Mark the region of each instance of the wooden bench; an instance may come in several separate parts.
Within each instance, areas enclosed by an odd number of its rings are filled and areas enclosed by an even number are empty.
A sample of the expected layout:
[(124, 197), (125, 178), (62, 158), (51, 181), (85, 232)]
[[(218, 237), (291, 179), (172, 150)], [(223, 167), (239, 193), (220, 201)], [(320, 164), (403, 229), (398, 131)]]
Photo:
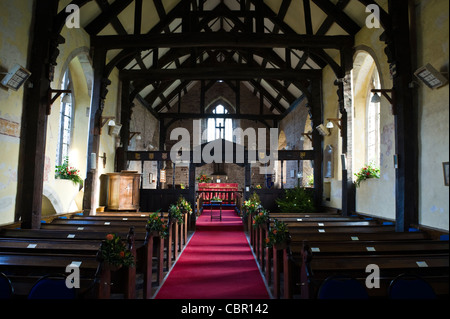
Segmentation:
[[(301, 298), (307, 299), (316, 297), (321, 283), (327, 278), (332, 275), (340, 274), (352, 277), (360, 281), (365, 285), (365, 281), (368, 275), (365, 268), (369, 265), (377, 265), (380, 270), (380, 288), (366, 289), (371, 297), (387, 297), (387, 292), (389, 284), (394, 278), (403, 273), (411, 274), (415, 274), (425, 279), (431, 284), (438, 295), (442, 294), (448, 296), (449, 258), (447, 242), (447, 251), (443, 252), (439, 245), (430, 244), (428, 252), (420, 250), (416, 252), (414, 250), (415, 243), (404, 244), (397, 246), (391, 245), (392, 249), (386, 246), (382, 253), (378, 252), (364, 252), (364, 246), (359, 253), (351, 252), (345, 252), (341, 250), (341, 254), (322, 254), (317, 252), (313, 252), (307, 246), (301, 251), (302, 257), (300, 270), (300, 280)], [(288, 275), (287, 282), (292, 282)], [(406, 244), (408, 249), (402, 249)], [(433, 251), (433, 247), (438, 248)]]
[[(99, 216), (95, 217), (84, 217), (86, 218), (79, 217), (71, 219), (56, 219), (49, 223), (45, 223), (41, 225), (41, 229), (59, 229), (95, 231), (97, 229), (107, 227), (111, 232), (120, 231), (127, 227), (134, 226), (137, 232), (142, 232), (146, 233), (146, 229), (147, 219), (142, 217), (123, 220), (123, 218), (112, 218), (108, 216), (104, 216), (102, 217)], [(165, 244), (164, 246), (167, 251), (166, 257), (167, 269), (171, 269), (172, 262), (178, 258), (179, 248), (179, 241), (178, 222), (171, 222), (167, 214), (163, 218), (169, 221), (169, 235), (165, 240)]]
[[(94, 297), (102, 299), (109, 299), (111, 291), (111, 270), (105, 263), (100, 262), (97, 255), (101, 245), (101, 241), (97, 240), (84, 241), (84, 240), (70, 241), (66, 239), (40, 239), (36, 238), (32, 239), (23, 237), (16, 238), (12, 237), (0, 237), (0, 270), (4, 272), (14, 279), (15, 284), (20, 285), (22, 294), (27, 293), (29, 289), (30, 280), (35, 281), (40, 277), (50, 274), (61, 273), (65, 273), (67, 266), (76, 262), (79, 266), (81, 278), (83, 282), (91, 282), (91, 287), (82, 289), (84, 296), (93, 286), (95, 292)], [(121, 277), (126, 278), (125, 282), (119, 286), (125, 294), (125, 298), (135, 299), (135, 281), (136, 279), (134, 267), (126, 267), (120, 270), (122, 273)], [(127, 234), (129, 245), (134, 256), (136, 257), (136, 251), (134, 233), (131, 228)], [(11, 235), (24, 235), (24, 231), (16, 229), (14, 230), (1, 231), (2, 235), (10, 234)], [(28, 288), (23, 290), (24, 286)], [(36, 235), (32, 237), (40, 237)]]
[[(100, 244), (107, 234), (114, 232), (122, 238), (126, 238), (128, 234), (125, 227), (120, 229), (113, 229), (105, 227), (102, 229), (97, 227), (94, 231), (86, 229), (81, 231), (65, 229), (60, 228), (51, 230), (47, 229), (30, 230), (26, 229), (0, 229), (0, 237), (4, 241), (9, 239), (33, 241), (42, 240), (67, 243), (67, 241), (73, 242), (72, 247), (78, 244), (84, 245), (88, 242), (92, 243), (96, 241)], [(138, 232), (134, 231), (134, 242), (136, 261), (136, 267), (131, 267), (135, 277), (136, 269), (142, 270), (144, 276), (144, 298), (151, 298), (152, 278), (153, 273), (152, 260), (155, 250), (157, 258), (156, 272), (158, 285), (162, 279), (163, 273), (163, 245), (164, 241), (159, 240), (159, 238), (145, 232)], [(130, 299), (135, 299), (135, 289), (128, 294)]]
[[(336, 241), (340, 239), (346, 238), (346, 240), (359, 239), (366, 237), (383, 235), (386, 239), (395, 234), (395, 227), (390, 225), (344, 226), (335, 227), (337, 226), (318, 226), (296, 227), (291, 225), (289, 228), (289, 244), (296, 242), (302, 242), (311, 238), (318, 240), (325, 240)], [(285, 266), (283, 262), (287, 257), (288, 245), (282, 246), (274, 246), (270, 255), (267, 248), (265, 258), (266, 280), (270, 281), (271, 268), (272, 270), (274, 291), (274, 295), (277, 299), (280, 295), (280, 275)], [(410, 233), (418, 237), (424, 236), (419, 233)]]

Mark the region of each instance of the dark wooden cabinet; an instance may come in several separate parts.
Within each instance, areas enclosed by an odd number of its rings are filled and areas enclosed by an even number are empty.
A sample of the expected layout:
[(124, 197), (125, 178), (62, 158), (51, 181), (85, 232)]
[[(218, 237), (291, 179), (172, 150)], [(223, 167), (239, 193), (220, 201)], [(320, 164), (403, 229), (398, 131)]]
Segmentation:
[(121, 172), (119, 173), (108, 173), (109, 178), (108, 189), (108, 204), (107, 206), (108, 210), (139, 210), (139, 191), (141, 174), (134, 172)]

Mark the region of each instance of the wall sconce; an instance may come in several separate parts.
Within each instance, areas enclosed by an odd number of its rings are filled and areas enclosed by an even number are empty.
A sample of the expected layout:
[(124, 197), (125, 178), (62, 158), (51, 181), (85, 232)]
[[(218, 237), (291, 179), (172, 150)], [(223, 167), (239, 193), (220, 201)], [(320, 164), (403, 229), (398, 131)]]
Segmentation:
[[(390, 103), (392, 107), (392, 114), (395, 115), (396, 115), (395, 103), (394, 94), (394, 90), (392, 89), (372, 89), (371, 92), (375, 94), (371, 97), (371, 102), (374, 103), (380, 103), (381, 101), (381, 97), (376, 93), (381, 93)], [(391, 93), (391, 97), (389, 94), (387, 93)]]
[[(48, 100), (47, 111), (47, 115), (50, 115), (51, 113), (51, 107), (55, 101), (59, 98), (61, 94), (66, 93), (66, 94), (63, 98), (63, 102), (66, 103), (71, 103), (70, 97), (67, 95), (73, 92), (70, 90), (55, 90), (50, 88), (48, 91)], [(54, 96), (52, 95), (55, 94)]]
[(17, 91), (25, 82), (31, 75), (31, 72), (25, 68), (17, 64), (16, 63), (8, 73), (3, 73), (1, 74), (6, 74), (1, 83), (2, 85), (15, 91)]
[(413, 74), (431, 89), (436, 89), (441, 87), (447, 84), (448, 80), (443, 76), (441, 72), (437, 71), (433, 66), (428, 63), (423, 67), (420, 68)]
[(107, 160), (106, 154), (104, 151), (103, 156), (100, 156), (98, 157), (103, 159), (103, 166), (104, 170), (106, 168), (106, 164)]
[(337, 118), (329, 118), (327, 119), (328, 123), (326, 124), (326, 128), (330, 129), (334, 128), (334, 124), (335, 125), (339, 128), (342, 137), (342, 132), (341, 119)]
[(101, 117), (100, 122), (101, 120), (100, 127), (100, 134), (101, 134), (103, 126), (107, 123), (108, 123), (108, 127), (115, 127), (116, 125), (115, 121), (115, 117), (109, 116), (105, 117)]
[(142, 133), (140, 132), (130, 132), (129, 138), (129, 142), (130, 144), (131, 140), (134, 136), (136, 136), (136, 140), (141, 140), (142, 138), (140, 134)]

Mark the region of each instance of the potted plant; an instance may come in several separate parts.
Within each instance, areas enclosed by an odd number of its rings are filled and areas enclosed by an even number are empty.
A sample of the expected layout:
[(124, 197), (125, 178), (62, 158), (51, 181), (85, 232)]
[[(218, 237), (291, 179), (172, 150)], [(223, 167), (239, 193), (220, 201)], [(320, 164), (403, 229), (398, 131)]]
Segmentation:
[(148, 219), (147, 221), (146, 230), (149, 232), (154, 232), (158, 234), (161, 238), (164, 238), (168, 236), (168, 227), (165, 221), (159, 216), (158, 212), (157, 212), (150, 214)]
[(379, 179), (380, 177), (380, 169), (372, 164), (367, 164), (369, 165), (364, 166), (360, 171), (354, 174), (356, 177), (356, 181), (354, 182), (356, 186), (356, 187), (360, 187), (361, 182), (370, 178), (374, 178)]
[(98, 258), (101, 262), (105, 262), (109, 266), (111, 270), (116, 270), (124, 266), (129, 267), (133, 267), (135, 263), (133, 254), (131, 252), (128, 248), (126, 243), (121, 237), (114, 233), (106, 234), (105, 240), (102, 241), (98, 256)]
[(81, 186), (83, 185), (83, 181), (81, 177), (79, 175), (79, 170), (73, 167), (69, 166), (69, 162), (68, 157), (65, 157), (64, 160), (63, 164), (55, 166), (55, 178), (58, 179), (64, 179), (71, 180), (75, 185), (78, 184)]
[(180, 209), (182, 213), (187, 213), (192, 214), (193, 211), (190, 203), (182, 196), (181, 195), (178, 201), (177, 205)]
[(314, 207), (312, 194), (302, 187), (296, 187), (292, 189), (287, 189), (283, 197), (275, 201), (277, 202), (280, 212), (293, 213), (307, 213), (314, 212), (315, 208)]
[(195, 179), (200, 183), (208, 183), (213, 180), (211, 179), (213, 178), (208, 177), (207, 175), (202, 173)]
[(269, 248), (274, 246), (278, 249), (282, 249), (286, 247), (287, 246), (288, 232), (287, 225), (282, 221), (277, 220), (279, 219), (274, 219), (274, 221), (273, 226), (269, 229), (269, 234), (265, 241), (266, 243), (266, 247), (270, 247)]
[(176, 220), (179, 224), (183, 224), (184, 223), (183, 212), (182, 214), (180, 207), (177, 205), (179, 204), (173, 204), (169, 206), (169, 214), (170, 218)]
[(260, 213), (255, 214), (253, 218), (253, 225), (256, 229), (257, 228), (266, 224), (269, 217), (269, 211), (263, 208), (261, 208), (259, 212)]

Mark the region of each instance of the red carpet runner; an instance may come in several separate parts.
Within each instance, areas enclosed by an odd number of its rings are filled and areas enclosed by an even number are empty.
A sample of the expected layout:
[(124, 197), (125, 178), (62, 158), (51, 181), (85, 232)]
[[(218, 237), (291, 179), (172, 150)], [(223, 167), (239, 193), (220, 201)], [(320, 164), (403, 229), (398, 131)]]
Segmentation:
[(241, 219), (232, 210), (223, 210), (222, 221), (215, 219), (211, 221), (209, 210), (205, 210), (202, 216), (197, 219), (196, 231), (171, 271), (154, 299), (268, 299), (269, 295), (245, 235)]

